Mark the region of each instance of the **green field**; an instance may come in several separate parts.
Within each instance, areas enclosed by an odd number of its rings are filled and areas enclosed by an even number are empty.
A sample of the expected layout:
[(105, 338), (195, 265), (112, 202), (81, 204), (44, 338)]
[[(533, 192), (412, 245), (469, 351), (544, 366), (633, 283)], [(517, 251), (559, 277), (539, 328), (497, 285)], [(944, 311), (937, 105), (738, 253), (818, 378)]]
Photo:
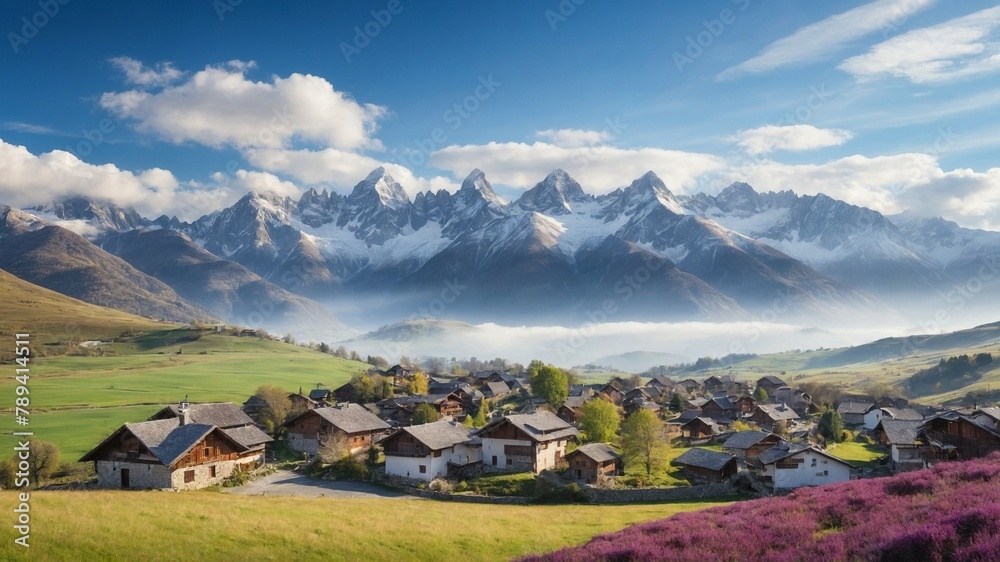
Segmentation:
[[(297, 346), (256, 338), (241, 338), (210, 333), (200, 336), (197, 330), (184, 328), (154, 332), (127, 343), (103, 345), (105, 356), (63, 356), (38, 358), (31, 364), (29, 429), (40, 439), (57, 443), (65, 460), (76, 460), (125, 421), (142, 421), (167, 404), (179, 402), (187, 395), (192, 402), (229, 401), (241, 405), (261, 384), (273, 384), (295, 393), (300, 387), (307, 393), (317, 382), (333, 388), (347, 382), (354, 373), (369, 368), (365, 363), (348, 361)], [(14, 376), (0, 378), (0, 396), (13, 396)], [(5, 445), (14, 438), (7, 435)]]
[[(12, 544), (15, 534), (11, 524), (0, 525), (0, 560), (175, 560), (187, 558), (198, 560), (391, 560), (395, 561), (470, 560), (501, 560), (581, 544), (598, 534), (615, 531), (635, 523), (664, 518), (675, 513), (719, 505), (724, 502), (670, 503), (614, 506), (512, 506), (468, 504), (412, 499), (349, 499), (237, 496), (208, 491), (175, 493), (163, 492), (36, 492), (31, 494), (32, 533), (30, 550)], [(1, 492), (0, 497), (10, 519), (15, 498), (12, 492)]]
[(852, 441), (832, 445), (828, 448), (827, 452), (831, 455), (842, 460), (849, 462), (855, 466), (861, 468), (868, 468), (874, 466), (874, 461), (887, 455), (888, 451), (883, 447), (873, 444)]

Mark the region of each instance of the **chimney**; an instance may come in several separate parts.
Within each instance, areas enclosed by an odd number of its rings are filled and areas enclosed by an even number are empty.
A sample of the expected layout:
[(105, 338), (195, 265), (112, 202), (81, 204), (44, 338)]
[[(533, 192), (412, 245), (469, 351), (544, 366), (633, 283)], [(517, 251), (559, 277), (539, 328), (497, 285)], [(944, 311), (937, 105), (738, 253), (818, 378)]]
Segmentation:
[(190, 423), (190, 419), (189, 408), (190, 406), (187, 395), (186, 395), (184, 400), (180, 402), (178, 408), (180, 425), (182, 426), (186, 425)]

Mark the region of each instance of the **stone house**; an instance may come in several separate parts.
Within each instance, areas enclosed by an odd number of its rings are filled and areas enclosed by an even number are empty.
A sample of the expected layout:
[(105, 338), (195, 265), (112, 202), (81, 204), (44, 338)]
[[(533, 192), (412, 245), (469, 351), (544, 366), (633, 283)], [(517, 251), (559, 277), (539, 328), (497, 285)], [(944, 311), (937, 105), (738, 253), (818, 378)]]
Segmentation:
[(600, 443), (589, 443), (581, 446), (566, 455), (566, 460), (569, 466), (569, 474), (572, 478), (592, 484), (604, 478), (620, 475), (622, 471), (622, 461), (620, 455), (608, 445)]
[[(262, 431), (234, 404), (199, 404), (200, 416), (194, 415), (194, 406), (185, 402), (154, 415), (159, 418), (137, 423), (127, 423), (113, 433), (100, 444), (81, 458), (79, 462), (94, 462), (99, 486), (104, 488), (165, 489), (188, 490), (219, 484), (234, 472), (256, 468), (264, 463), (265, 445), (273, 440)], [(235, 423), (233, 411), (249, 423), (241, 425)], [(213, 419), (230, 426), (226, 428), (206, 421)]]
[(551, 412), (540, 410), (529, 414), (509, 415), (488, 424), (476, 433), (482, 439), (483, 462), (485, 467), (509, 471), (527, 471), (538, 473), (546, 469), (553, 469), (564, 460), (566, 444), (578, 434), (578, 430)]
[(283, 425), (287, 430), (288, 443), (292, 450), (317, 455), (323, 447), (341, 441), (349, 452), (356, 453), (369, 447), (375, 439), (389, 431), (390, 426), (362, 405), (348, 403), (308, 410), (286, 421)]
[(482, 462), (482, 446), (480, 440), (473, 437), (471, 430), (456, 422), (443, 420), (422, 425), (398, 428), (381, 442), (386, 459), (385, 470), (387, 474), (429, 481), (435, 478), (447, 476), (453, 467), (459, 469)]

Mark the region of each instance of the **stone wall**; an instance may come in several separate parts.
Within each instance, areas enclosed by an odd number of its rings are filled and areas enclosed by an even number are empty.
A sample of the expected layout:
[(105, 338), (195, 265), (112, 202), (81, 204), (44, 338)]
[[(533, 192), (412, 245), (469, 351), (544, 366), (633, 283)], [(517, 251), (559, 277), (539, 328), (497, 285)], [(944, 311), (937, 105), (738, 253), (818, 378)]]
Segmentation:
[(609, 489), (589, 487), (584, 488), (583, 492), (591, 503), (623, 503), (669, 501), (700, 499), (714, 497), (735, 495), (739, 492), (729, 482), (694, 486), (682, 486), (667, 488)]

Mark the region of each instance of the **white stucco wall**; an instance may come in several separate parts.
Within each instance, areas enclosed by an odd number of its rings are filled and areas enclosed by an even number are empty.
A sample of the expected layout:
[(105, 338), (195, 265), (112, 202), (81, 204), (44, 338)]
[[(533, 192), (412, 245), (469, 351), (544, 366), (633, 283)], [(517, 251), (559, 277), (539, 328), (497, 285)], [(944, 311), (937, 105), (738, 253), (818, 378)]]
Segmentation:
[(777, 469), (775, 463), (767, 465), (762, 473), (766, 476), (771, 476), (774, 487), (787, 489), (808, 486), (813, 486), (850, 481), (850, 468), (847, 466), (811, 451), (806, 451), (793, 457), (804, 459), (804, 463), (800, 464), (794, 469)]
[[(506, 445), (527, 446), (534, 448), (536, 460), (536, 472), (556, 467), (556, 451), (561, 451), (565, 455), (566, 440), (549, 442), (543, 450), (541, 445), (528, 441), (485, 438), (482, 441), (482, 459), (485, 466), (503, 470), (511, 470), (516, 468), (507, 465), (507, 458), (504, 452)], [(494, 454), (497, 458), (496, 465), (492, 463)]]
[[(387, 474), (395, 475), (429, 481), (437, 477), (443, 477), (447, 475), (449, 461), (455, 464), (465, 464), (482, 460), (481, 453), (482, 449), (478, 447), (468, 447), (464, 445), (458, 445), (454, 447), (443, 450), (440, 457), (434, 457), (430, 455), (423, 457), (414, 457), (396, 456), (387, 454), (385, 469)], [(420, 465), (426, 466), (426, 473), (420, 473)]]
[(870, 430), (874, 429), (883, 418), (883, 410), (879, 408), (875, 408), (868, 412), (864, 416), (864, 427)]

